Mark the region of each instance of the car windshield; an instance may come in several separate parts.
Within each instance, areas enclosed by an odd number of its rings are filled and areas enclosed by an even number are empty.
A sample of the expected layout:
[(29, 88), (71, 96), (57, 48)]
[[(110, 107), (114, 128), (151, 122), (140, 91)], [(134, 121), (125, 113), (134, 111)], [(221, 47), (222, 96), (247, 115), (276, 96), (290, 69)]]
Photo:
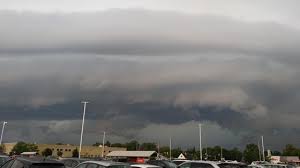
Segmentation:
[(175, 163), (167, 161), (165, 161), (163, 162), (169, 166), (167, 167), (176, 168), (177, 166)]
[(219, 167), (222, 168), (246, 168), (247, 166), (246, 165), (238, 164), (223, 163), (222, 164), (218, 164)]
[(173, 163), (177, 164), (175, 165), (180, 165), (182, 163), (186, 161), (173, 161)]
[(7, 157), (0, 157), (0, 165), (2, 165), (7, 161), (10, 159)]
[(34, 164), (29, 167), (31, 168), (64, 168), (66, 167), (62, 164)]
[(113, 166), (108, 166), (108, 168), (130, 168), (130, 166), (128, 165), (111, 165)]

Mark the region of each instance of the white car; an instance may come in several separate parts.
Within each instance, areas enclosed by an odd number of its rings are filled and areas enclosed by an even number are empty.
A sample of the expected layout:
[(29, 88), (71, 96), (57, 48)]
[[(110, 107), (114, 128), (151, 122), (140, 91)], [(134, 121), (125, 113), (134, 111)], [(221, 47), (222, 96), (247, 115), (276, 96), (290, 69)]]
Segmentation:
[(125, 163), (109, 161), (88, 161), (81, 163), (74, 168), (130, 168), (130, 165)]
[(131, 168), (162, 168), (160, 166), (148, 164), (135, 164), (131, 165)]
[(188, 161), (186, 162), (185, 162), (179, 165), (178, 168), (220, 168), (216, 162), (210, 161)]

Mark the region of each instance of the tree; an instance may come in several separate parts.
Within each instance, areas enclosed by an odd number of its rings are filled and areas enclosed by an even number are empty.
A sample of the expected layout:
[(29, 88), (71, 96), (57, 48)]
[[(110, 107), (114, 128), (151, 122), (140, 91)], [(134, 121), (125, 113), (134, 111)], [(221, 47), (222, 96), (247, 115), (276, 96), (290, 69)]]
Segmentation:
[(291, 144), (287, 144), (284, 150), (283, 151), (283, 156), (299, 156), (300, 150), (300, 149), (298, 149), (294, 146)]
[(119, 143), (115, 143), (111, 144), (111, 147), (126, 147), (126, 145)]
[(76, 157), (76, 159), (79, 155), (79, 152), (77, 148), (75, 149), (74, 149), (72, 153), (72, 157)]
[(99, 142), (96, 142), (96, 143), (91, 146), (98, 146), (103, 145)]
[(144, 143), (142, 144), (141, 145), (141, 150), (148, 151), (156, 151), (156, 144), (154, 143)]
[(19, 155), (20, 154), (23, 152), (38, 152), (38, 147), (34, 144), (22, 142), (18, 142), (14, 147), (13, 146), (12, 153)]
[(48, 156), (52, 156), (52, 150), (50, 148), (46, 148), (43, 152), (42, 150), (42, 155), (46, 157)]
[(58, 151), (57, 154), (57, 156), (62, 157), (63, 156), (63, 152), (62, 151)]
[(138, 150), (140, 145), (139, 144), (136, 140), (132, 140), (134, 141), (131, 141), (127, 143), (126, 142), (126, 146), (127, 150), (131, 151), (135, 151)]
[(4, 153), (5, 149), (4, 145), (0, 145), (0, 153)]
[(248, 144), (245, 149), (244, 152), (244, 160), (248, 163), (252, 163), (250, 162), (255, 161), (259, 159), (259, 153), (258, 146), (255, 144)]
[(108, 141), (106, 141), (105, 146), (106, 146), (110, 147), (111, 145), (112, 144)]

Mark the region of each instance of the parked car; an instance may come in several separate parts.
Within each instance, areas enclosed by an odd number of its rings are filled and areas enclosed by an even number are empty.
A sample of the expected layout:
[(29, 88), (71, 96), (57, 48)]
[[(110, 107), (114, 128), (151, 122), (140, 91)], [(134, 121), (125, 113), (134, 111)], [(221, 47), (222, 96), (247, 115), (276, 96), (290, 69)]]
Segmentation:
[(64, 164), (57, 161), (52, 161), (46, 160), (42, 158), (38, 158), (20, 157), (16, 157), (16, 158), (9, 160), (2, 165), (1, 168), (65, 168)]
[(162, 168), (160, 166), (148, 164), (133, 164), (132, 163), (131, 168)]
[(4, 164), (6, 161), (10, 160), (10, 157), (5, 155), (0, 155), (0, 166)]
[(247, 168), (247, 165), (243, 163), (237, 162), (220, 162), (216, 164), (221, 168)]
[(63, 163), (64, 163), (65, 167), (68, 168), (73, 168), (80, 164), (81, 163), (86, 161), (90, 161), (87, 159), (72, 158), (63, 158), (59, 160)]
[(150, 160), (146, 163), (159, 166), (163, 168), (177, 168), (177, 165), (174, 163), (170, 161), (166, 160)]
[(178, 160), (173, 160), (171, 161), (177, 165), (179, 165), (185, 162), (189, 161), (190, 160), (176, 159)]
[(88, 161), (81, 163), (74, 168), (130, 168), (130, 165), (126, 163), (117, 162), (109, 161)]
[(220, 168), (217, 163), (218, 162), (208, 161), (189, 161), (185, 162), (179, 165), (178, 168)]

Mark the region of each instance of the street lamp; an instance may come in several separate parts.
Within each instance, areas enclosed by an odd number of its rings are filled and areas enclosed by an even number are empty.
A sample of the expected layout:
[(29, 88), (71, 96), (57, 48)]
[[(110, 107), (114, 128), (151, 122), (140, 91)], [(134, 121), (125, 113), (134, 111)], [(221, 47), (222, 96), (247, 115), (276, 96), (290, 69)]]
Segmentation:
[(86, 104), (89, 102), (86, 101), (82, 101), (84, 102), (80, 102), (84, 104), (83, 115), (82, 123), (81, 132), (80, 142), (79, 153), (78, 157), (80, 158), (82, 145), (83, 134), (84, 124), (85, 116), (86, 108)]
[(3, 135), (5, 126), (7, 123), (5, 120), (3, 123), (1, 135), (0, 142), (0, 146), (2, 143)]
[(202, 124), (199, 124), (199, 141), (200, 155), (200, 160), (202, 160), (202, 131), (201, 127), (202, 129)]

